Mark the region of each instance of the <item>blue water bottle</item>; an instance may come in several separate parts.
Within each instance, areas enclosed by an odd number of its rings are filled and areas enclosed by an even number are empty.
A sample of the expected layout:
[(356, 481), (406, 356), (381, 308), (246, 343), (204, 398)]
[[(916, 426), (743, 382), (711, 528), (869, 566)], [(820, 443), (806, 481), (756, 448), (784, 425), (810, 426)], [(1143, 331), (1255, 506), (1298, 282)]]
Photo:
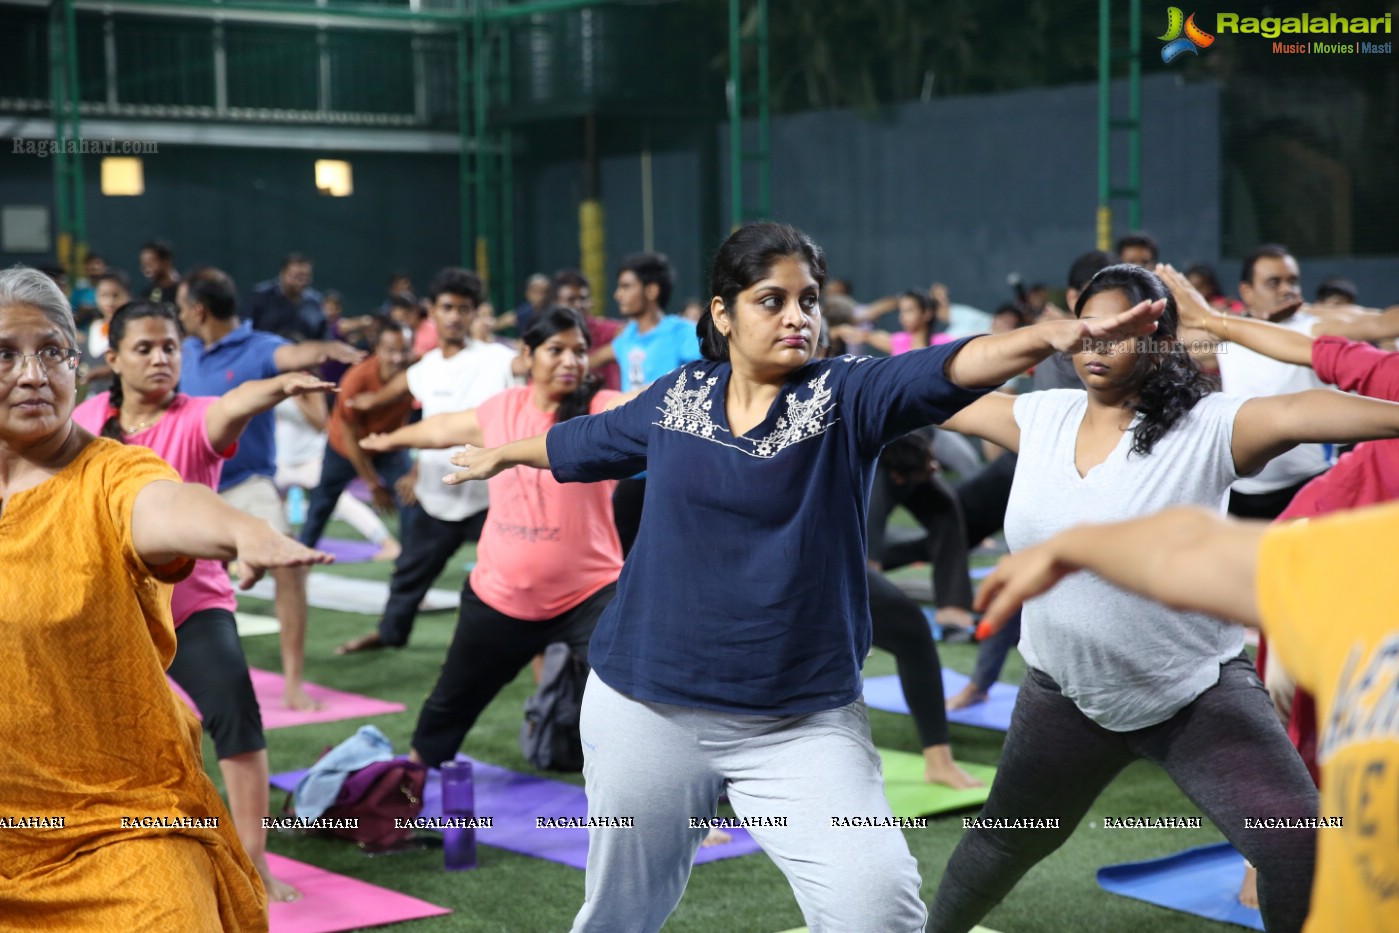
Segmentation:
[(286, 501), (287, 519), (290, 524), (299, 525), (305, 522), (307, 515), (307, 503), (305, 493), (300, 487), (292, 486), (288, 492)]
[[(443, 763), (441, 769), (441, 786), (442, 808), (444, 820), (474, 820), (474, 794), (471, 762), (454, 760)], [(477, 863), (475, 829), (444, 826), (444, 866), (447, 871), (461, 871), (475, 868)]]

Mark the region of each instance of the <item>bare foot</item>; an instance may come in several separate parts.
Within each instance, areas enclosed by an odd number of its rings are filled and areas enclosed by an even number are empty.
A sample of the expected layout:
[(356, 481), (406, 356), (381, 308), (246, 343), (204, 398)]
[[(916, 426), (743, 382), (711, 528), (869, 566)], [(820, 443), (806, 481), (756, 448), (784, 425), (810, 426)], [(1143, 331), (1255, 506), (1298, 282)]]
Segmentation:
[(984, 787), (984, 783), (967, 773), (953, 760), (949, 746), (944, 744), (924, 749), (925, 765), (924, 779), (926, 783), (940, 784), (956, 790)]
[(975, 627), (976, 621), (970, 610), (961, 607), (950, 606), (938, 608), (935, 618), (939, 626), (966, 629), (971, 629)]
[(701, 847), (707, 847), (729, 843), (732, 839), (732, 835), (722, 830), (715, 828), (711, 828), (706, 837), (701, 843)]
[(286, 708), (296, 711), (313, 712), (322, 710), (326, 708), (324, 704), (311, 698), (305, 691), (301, 683), (288, 681), (284, 688), (283, 703)]
[(379, 550), (371, 559), (376, 562), (391, 562), (396, 561), (402, 551), (401, 543), (396, 539), (391, 537), (384, 541)]
[(377, 632), (373, 632), (356, 638), (339, 646), (335, 650), (336, 655), (344, 655), (366, 651), (381, 649), (385, 646)]
[(986, 702), (988, 698), (988, 692), (981, 689), (973, 683), (969, 682), (962, 690), (946, 700), (946, 710), (951, 711), (963, 709)]
[(1257, 888), (1257, 869), (1251, 864), (1246, 862), (1245, 875), (1237, 898), (1241, 905), (1255, 909), (1259, 907)]
[(271, 873), (264, 855), (259, 855), (254, 859), (254, 863), (262, 879), (267, 893), (268, 903), (288, 903), (298, 901), (302, 898), (302, 893), (290, 885), (275, 878)]

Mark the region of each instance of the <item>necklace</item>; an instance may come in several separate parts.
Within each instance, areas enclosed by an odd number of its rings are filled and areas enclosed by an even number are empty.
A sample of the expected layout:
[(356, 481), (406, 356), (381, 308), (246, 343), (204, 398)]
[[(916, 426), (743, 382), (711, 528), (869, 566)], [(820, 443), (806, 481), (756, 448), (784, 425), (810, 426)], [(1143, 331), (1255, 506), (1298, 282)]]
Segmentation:
[(121, 427), (123, 434), (132, 435), (138, 433), (148, 428), (158, 421), (163, 411), (148, 420), (129, 425), (122, 421)]

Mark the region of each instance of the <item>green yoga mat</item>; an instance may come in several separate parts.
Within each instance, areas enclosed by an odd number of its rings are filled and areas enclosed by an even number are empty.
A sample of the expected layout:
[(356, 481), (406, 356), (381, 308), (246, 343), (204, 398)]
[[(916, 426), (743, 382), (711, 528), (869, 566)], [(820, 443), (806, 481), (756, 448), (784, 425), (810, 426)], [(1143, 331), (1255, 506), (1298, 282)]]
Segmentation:
[(900, 817), (920, 817), (962, 809), (978, 807), (986, 801), (996, 768), (988, 766), (958, 762), (965, 771), (985, 783), (985, 787), (962, 790), (954, 790), (941, 785), (928, 784), (923, 780), (924, 762), (922, 755), (879, 748), (882, 760), (886, 794), (894, 815)]

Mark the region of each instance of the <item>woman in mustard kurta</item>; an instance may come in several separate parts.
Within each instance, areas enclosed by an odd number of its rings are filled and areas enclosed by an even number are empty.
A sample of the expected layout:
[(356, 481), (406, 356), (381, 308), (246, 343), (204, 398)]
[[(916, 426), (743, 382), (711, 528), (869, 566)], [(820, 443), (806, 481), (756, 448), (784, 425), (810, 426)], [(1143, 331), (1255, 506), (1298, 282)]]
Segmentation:
[(237, 560), (246, 586), (270, 567), (321, 563), (330, 560), (224, 504), (207, 487), (181, 484), (175, 471), (148, 450), (94, 437), (72, 423), (77, 352), (73, 319), (62, 294), (45, 275), (17, 266), (0, 274), (0, 631), (0, 667), (6, 677), (0, 703), (0, 915), (4, 924), (27, 930), (146, 929), (198, 932), (267, 930), (266, 895), (218, 794), (202, 768), (199, 721), (172, 693), (163, 675), (176, 647), (170, 611), (171, 585), (190, 573), (194, 558)]

